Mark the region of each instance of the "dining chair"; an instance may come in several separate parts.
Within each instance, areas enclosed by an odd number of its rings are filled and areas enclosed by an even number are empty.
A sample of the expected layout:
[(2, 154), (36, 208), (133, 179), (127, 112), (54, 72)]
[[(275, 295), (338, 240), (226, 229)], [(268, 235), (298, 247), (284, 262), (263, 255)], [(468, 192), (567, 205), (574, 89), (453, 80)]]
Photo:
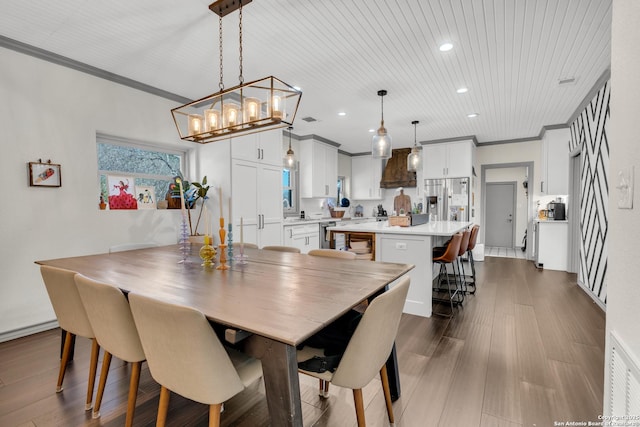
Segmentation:
[(92, 340), (92, 345), (85, 410), (90, 410), (92, 406), (92, 401), (99, 354), (99, 346), (74, 281), (75, 272), (50, 266), (41, 266), (40, 271), (49, 297), (61, 329), (66, 331), (64, 343), (56, 389), (57, 394), (63, 391), (63, 382), (70, 356), (72, 344), (76, 336), (84, 337)]
[(302, 252), (298, 248), (289, 246), (282, 246), (272, 245), (270, 246), (266, 246), (262, 247), (263, 250), (278, 251), (283, 252), (298, 253)]
[(334, 249), (313, 249), (308, 252), (308, 255), (342, 259), (351, 260), (356, 260), (356, 252), (343, 251)]
[(194, 401), (209, 405), (209, 426), (219, 426), (222, 403), (240, 392), (263, 375), (261, 361), (246, 356), (223, 346), (206, 318), (201, 312), (191, 308), (172, 304), (130, 292), (129, 301), (134, 320), (138, 330), (151, 375), (161, 386), (159, 406), (156, 426), (165, 426), (170, 395), (172, 391)]
[(142, 242), (140, 243), (129, 243), (114, 245), (109, 247), (109, 253), (113, 253), (118, 252), (131, 250), (148, 248), (160, 246), (156, 243), (150, 242)]
[(75, 277), (77, 289), (98, 342), (104, 351), (101, 374), (92, 416), (95, 419), (100, 417), (100, 410), (110, 366), (111, 361), (113, 356), (132, 364), (130, 379), (128, 402), (125, 422), (125, 426), (132, 426), (140, 377), (141, 364), (145, 360), (145, 356), (127, 299), (120, 289), (114, 286), (87, 278), (78, 273)]
[[(301, 370), (305, 374), (319, 378), (338, 386), (352, 389), (353, 393), (358, 427), (366, 426), (362, 390), (375, 376), (379, 372), (381, 378), (388, 416), (390, 424), (394, 424), (394, 418), (386, 366), (386, 362), (390, 355), (394, 344), (410, 283), (410, 276), (405, 276), (392, 288), (373, 299), (359, 322), (335, 371), (316, 372)], [(306, 349), (306, 354), (322, 354), (322, 349)]]

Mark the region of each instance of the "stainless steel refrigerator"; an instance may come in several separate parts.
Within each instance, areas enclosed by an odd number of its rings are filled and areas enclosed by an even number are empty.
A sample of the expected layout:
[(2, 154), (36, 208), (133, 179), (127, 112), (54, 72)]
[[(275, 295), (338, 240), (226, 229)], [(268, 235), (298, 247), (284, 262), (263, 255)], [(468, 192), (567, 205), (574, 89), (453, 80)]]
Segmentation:
[(460, 178), (426, 179), (424, 184), (425, 188), (424, 192), (425, 198), (425, 211), (429, 216), (430, 221), (438, 220), (451, 221), (469, 221), (470, 191), (470, 180), (467, 176)]

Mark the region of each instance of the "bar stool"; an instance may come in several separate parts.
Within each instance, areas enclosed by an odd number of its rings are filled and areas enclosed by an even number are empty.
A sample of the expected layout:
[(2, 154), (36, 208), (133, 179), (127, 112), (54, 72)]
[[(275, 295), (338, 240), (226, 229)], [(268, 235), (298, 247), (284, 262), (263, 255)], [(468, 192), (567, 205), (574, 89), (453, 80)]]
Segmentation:
[[(438, 279), (438, 283), (440, 285), (443, 274), (446, 280), (449, 297), (448, 299), (432, 297), (433, 301), (449, 302), (451, 306), (451, 317), (453, 316), (454, 296), (456, 299), (456, 305), (462, 302), (460, 290), (457, 283), (457, 276), (455, 273), (454, 263), (458, 257), (461, 242), (463, 237), (463, 233), (457, 233), (452, 237), (447, 246), (445, 251), (441, 256), (433, 257), (433, 262), (440, 265), (440, 269)], [(446, 266), (447, 264), (451, 264), (453, 269), (456, 282), (456, 287), (455, 291), (452, 291), (449, 275)]]
[(468, 246), (467, 251), (467, 258), (468, 258), (471, 270), (471, 276), (469, 277), (471, 280), (466, 282), (466, 284), (473, 287), (473, 290), (468, 293), (475, 294), (476, 290), (476, 274), (473, 256), (473, 250), (476, 244), (480, 226), (476, 224), (472, 228)]
[(464, 269), (464, 265), (462, 257), (467, 251), (470, 239), (471, 230), (464, 230), (462, 233), (462, 239), (461, 241), (457, 259), (458, 275), (460, 282), (460, 286), (464, 300), (464, 294), (468, 293), (467, 292), (467, 286), (466, 277)]

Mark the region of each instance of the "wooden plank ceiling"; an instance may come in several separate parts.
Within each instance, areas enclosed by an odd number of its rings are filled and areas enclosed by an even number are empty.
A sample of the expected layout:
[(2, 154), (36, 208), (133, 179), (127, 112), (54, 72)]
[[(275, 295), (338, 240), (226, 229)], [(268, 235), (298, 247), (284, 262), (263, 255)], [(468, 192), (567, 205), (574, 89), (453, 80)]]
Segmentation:
[[(413, 120), (421, 121), (417, 128), (418, 142), (474, 135), (480, 143), (538, 136), (543, 126), (565, 124), (610, 64), (611, 0), (254, 0), (244, 8), (244, 81), (272, 75), (303, 89), (302, 103), (296, 118), (294, 135), (316, 134), (342, 144), (342, 149), (352, 153), (370, 151), (371, 129), (379, 127), (380, 107), (379, 89), (389, 90), (384, 100), (385, 124), (397, 148), (413, 145)], [(66, 0), (62, 2), (39, 0), (1, 0), (0, 31), (1, 35), (194, 100), (217, 91), (219, 75), (218, 17), (208, 10), (209, 0), (114, 0), (106, 1)], [(224, 17), (224, 81), (227, 88), (238, 83), (238, 13)], [(455, 46), (450, 52), (440, 52), (438, 46), (447, 40)], [(574, 78), (576, 82), (559, 86), (558, 79)], [(455, 93), (461, 85), (470, 89), (464, 94)], [(317, 121), (308, 124), (303, 117), (314, 117)], [(466, 118), (474, 111), (479, 117)]]

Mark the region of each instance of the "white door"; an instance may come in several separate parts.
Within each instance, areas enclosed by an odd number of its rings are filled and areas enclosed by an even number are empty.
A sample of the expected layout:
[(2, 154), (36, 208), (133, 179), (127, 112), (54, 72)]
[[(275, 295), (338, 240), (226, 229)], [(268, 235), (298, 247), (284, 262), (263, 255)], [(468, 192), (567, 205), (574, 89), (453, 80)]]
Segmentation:
[(516, 186), (516, 182), (508, 182), (504, 183), (486, 183), (486, 207), (485, 211), (486, 215), (485, 222), (486, 227), (485, 236), (485, 245), (488, 247), (497, 247), (514, 248), (514, 242), (515, 208)]

